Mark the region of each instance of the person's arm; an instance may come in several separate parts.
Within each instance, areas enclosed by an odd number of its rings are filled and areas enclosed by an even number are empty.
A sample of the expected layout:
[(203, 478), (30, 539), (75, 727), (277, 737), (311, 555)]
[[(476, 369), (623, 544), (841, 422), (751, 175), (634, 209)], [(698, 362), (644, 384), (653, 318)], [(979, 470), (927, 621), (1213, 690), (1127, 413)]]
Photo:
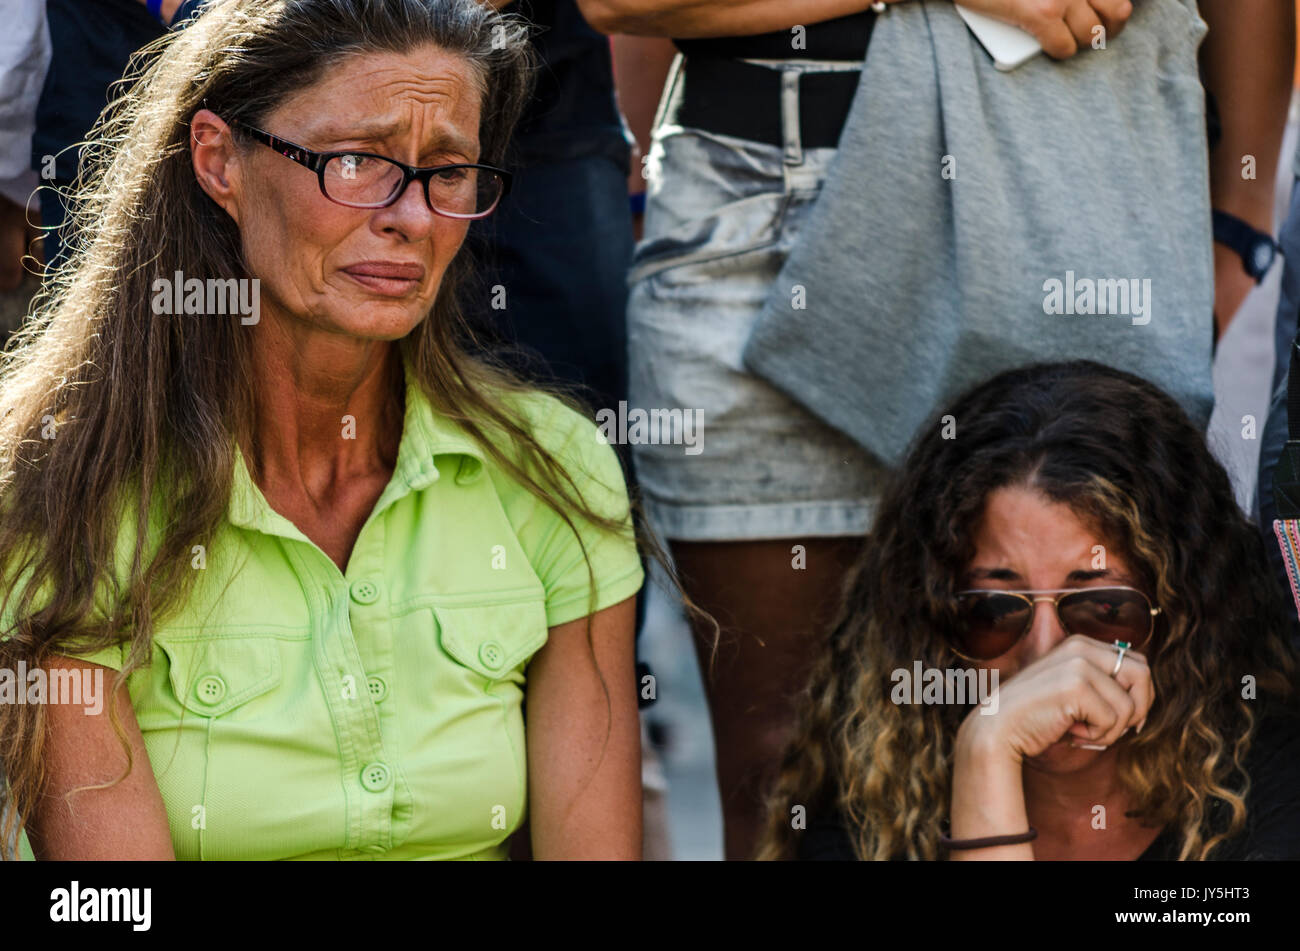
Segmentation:
[[(649, 153), (653, 123), (669, 70), (677, 52), (675, 46), (665, 38), (651, 38), (617, 35), (612, 38), (613, 65), (619, 104), (635, 140), (629, 177), (629, 195), (644, 195), (646, 188), (646, 173), (644, 158)], [(634, 214), (634, 236), (638, 241), (641, 236), (642, 215)]]
[(795, 25), (808, 25), (865, 11), (873, 0), (811, 0), (795, 5), (786, 0), (576, 0), (591, 27), (603, 33), (682, 38), (755, 35), (790, 28)]
[[(798, 4), (783, 0), (576, 0), (591, 26), (602, 32), (681, 38), (746, 36), (790, 29), (797, 25), (809, 25), (866, 11), (873, 0), (811, 0)], [(1132, 12), (1132, 0), (961, 0), (961, 5), (1019, 26), (1035, 36), (1049, 56), (1066, 59), (1091, 43), (1094, 28), (1102, 26), (1110, 38), (1118, 35)], [(909, 0), (885, 0), (891, 4)]]
[(642, 804), (640, 735), (634, 654), (635, 598), (629, 598), (591, 616), (591, 643), (587, 643), (586, 618), (551, 627), (548, 640), (527, 667), (526, 711), (530, 833), (533, 859), (640, 859), (642, 851)]
[[(96, 714), (88, 715), (84, 706), (73, 704), (49, 704), (47, 710), (46, 768), (48, 780), (47, 792), (27, 824), (28, 839), (37, 860), (175, 860), (166, 811), (126, 689), (124, 684), (113, 699), (132, 751), (133, 767), (121, 782), (106, 788), (71, 792), (82, 787), (111, 783), (127, 771), (127, 758), (109, 720), (108, 703)], [(111, 688), (116, 671), (69, 657), (59, 657), (46, 669), (103, 670), (105, 691)]]
[[(1257, 230), (1274, 235), (1274, 197), (1279, 158), (1292, 90), (1296, 35), (1295, 8), (1289, 1), (1269, 0), (1200, 0), (1200, 12), (1210, 29), (1201, 51), (1203, 83), (1217, 101), (1223, 137), (1209, 159), (1213, 208), (1238, 217)], [(1221, 336), (1255, 282), (1246, 272), (1239, 254), (1217, 243), (1214, 247), (1215, 269), (1215, 321)]]

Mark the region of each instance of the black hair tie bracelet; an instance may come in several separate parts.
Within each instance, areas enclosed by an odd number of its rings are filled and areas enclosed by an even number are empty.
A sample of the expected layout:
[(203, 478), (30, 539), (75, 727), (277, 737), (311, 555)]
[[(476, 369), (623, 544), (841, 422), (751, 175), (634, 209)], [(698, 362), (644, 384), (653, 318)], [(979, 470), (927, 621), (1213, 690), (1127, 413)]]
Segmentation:
[(941, 847), (951, 850), (971, 850), (1030, 842), (1037, 838), (1038, 832), (1031, 826), (1027, 832), (1018, 834), (986, 837), (982, 838), (955, 840), (950, 838), (946, 835), (942, 835), (939, 841)]

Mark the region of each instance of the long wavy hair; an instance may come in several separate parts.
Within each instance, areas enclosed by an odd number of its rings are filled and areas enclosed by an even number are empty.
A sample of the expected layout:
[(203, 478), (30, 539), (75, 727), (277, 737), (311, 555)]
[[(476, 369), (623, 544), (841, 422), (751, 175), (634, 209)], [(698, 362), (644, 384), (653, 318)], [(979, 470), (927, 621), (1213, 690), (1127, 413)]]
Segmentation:
[[(28, 321), (0, 362), (0, 551), (3, 578), (24, 580), (4, 591), (4, 607), (13, 621), (0, 636), (0, 667), (41, 665), (54, 655), (130, 642), (124, 676), (150, 661), (155, 623), (184, 604), (193, 580), (189, 553), (212, 538), (227, 510), (234, 464), (232, 434), (251, 434), (257, 395), (251, 378), (249, 336), (237, 319), (158, 319), (150, 310), (152, 276), (176, 272), (248, 279), (237, 225), (200, 187), (191, 167), (189, 120), (201, 106), (254, 127), (290, 95), (317, 82), (328, 68), (351, 56), (435, 46), (465, 57), (482, 79), (481, 162), (503, 164), (513, 127), (530, 93), (535, 62), (524, 21), (470, 0), (216, 0), (187, 29), (163, 36), (136, 54), (83, 148), (81, 171), (69, 194), (68, 258), (48, 279)], [(537, 389), (486, 357), (458, 302), (474, 272), (465, 249), (451, 262), (429, 314), (398, 347), (436, 411), (463, 424), (495, 462), (573, 527), (575, 517), (614, 532), (628, 527), (589, 508), (575, 480), (535, 438), (515, 396)], [(0, 761), (8, 788), (0, 834), (0, 856), (12, 857), (12, 845), (46, 786), (44, 705), (0, 705)], [(130, 761), (124, 732), (111, 702), (110, 717)], [(129, 558), (119, 557), (119, 535), (125, 530)]]
[[(920, 660), (926, 667), (959, 668), (967, 666), (947, 645), (957, 584), (974, 554), (973, 534), (990, 493), (1005, 486), (1027, 486), (1072, 509), (1123, 555), (1164, 612), (1147, 652), (1157, 698), (1141, 735), (1130, 735), (1118, 750), (1120, 777), (1140, 819), (1174, 827), (1181, 837), (1180, 859), (1203, 859), (1244, 828), (1248, 782), (1243, 765), (1257, 721), (1256, 702), (1295, 707), (1294, 664), (1285, 640), (1284, 598), (1267, 565), (1263, 537), (1238, 509), (1228, 477), (1180, 406), (1158, 388), (1130, 374), (1084, 361), (1034, 366), (1003, 373), (959, 398), (921, 432), (881, 501), (877, 523), (845, 589), (845, 597), (802, 700), (795, 737), (780, 766), (759, 858), (792, 858), (797, 854), (796, 805), (805, 807), (807, 822), (842, 821), (859, 859), (935, 859), (949, 806), (953, 740), (968, 709), (957, 705), (898, 705), (890, 700), (891, 672)], [(1247, 676), (1256, 680), (1259, 700), (1242, 699)]]

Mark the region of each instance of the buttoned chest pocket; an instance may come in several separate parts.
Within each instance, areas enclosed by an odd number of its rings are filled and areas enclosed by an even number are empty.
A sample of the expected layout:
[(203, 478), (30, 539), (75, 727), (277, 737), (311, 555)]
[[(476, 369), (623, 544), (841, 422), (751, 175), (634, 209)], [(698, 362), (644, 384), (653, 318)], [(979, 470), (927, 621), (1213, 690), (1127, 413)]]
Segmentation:
[(544, 644), (547, 634), (545, 605), (540, 599), (502, 604), (462, 606), (435, 605), (433, 611), (437, 622), (440, 642), (446, 653), (457, 662), (490, 682), (508, 679)]
[[(319, 844), (314, 838), (324, 826), (313, 813), (329, 813), (328, 795), (306, 795), (288, 786), (288, 774), (305, 783), (318, 771), (311, 788), (327, 792), (337, 787), (337, 755), (325, 740), (331, 739), (328, 717), (314, 715), (306, 694), (285, 680), (300, 675), (293, 660), (305, 643), (263, 635), (158, 639), (147, 701), (136, 703), (137, 715), (169, 818), (178, 859), (262, 859), (309, 852)], [(283, 820), (290, 812), (302, 821), (288, 823)], [(321, 749), (309, 750), (320, 738)]]
[(281, 683), (282, 673), (279, 647), (274, 639), (262, 637), (196, 641), (158, 642), (168, 661), (168, 680), (175, 700), (189, 713), (205, 717), (220, 717), (273, 690)]

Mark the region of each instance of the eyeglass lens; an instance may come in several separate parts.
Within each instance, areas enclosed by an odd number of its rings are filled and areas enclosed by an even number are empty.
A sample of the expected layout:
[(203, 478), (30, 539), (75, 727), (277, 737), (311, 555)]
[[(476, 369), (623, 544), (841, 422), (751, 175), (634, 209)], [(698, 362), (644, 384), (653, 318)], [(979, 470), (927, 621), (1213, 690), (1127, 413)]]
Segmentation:
[[(324, 169), (325, 193), (335, 201), (358, 206), (380, 206), (391, 200), (403, 181), (403, 171), (399, 166), (385, 159), (373, 156), (348, 154), (331, 157)], [(501, 197), (503, 185), (501, 176), (485, 169), (471, 168), (451, 168), (434, 173), (430, 178), (428, 190), (429, 202), (435, 210), (452, 215), (468, 216), (482, 214), (492, 209)]]

